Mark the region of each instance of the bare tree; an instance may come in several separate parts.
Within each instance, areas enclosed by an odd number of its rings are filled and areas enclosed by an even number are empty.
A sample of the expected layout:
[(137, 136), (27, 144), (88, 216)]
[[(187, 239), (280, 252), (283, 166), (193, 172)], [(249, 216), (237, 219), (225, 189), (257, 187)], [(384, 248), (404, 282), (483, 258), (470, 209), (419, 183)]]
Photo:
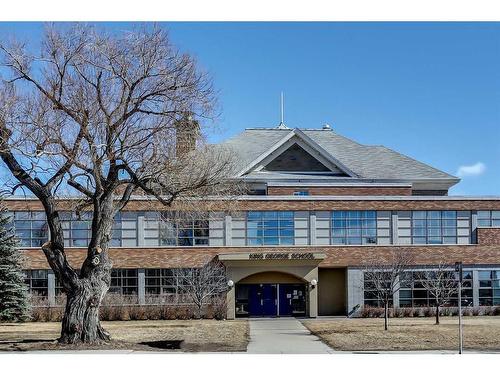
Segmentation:
[(396, 292), (401, 288), (400, 279), (403, 273), (407, 269), (411, 262), (412, 258), (409, 252), (403, 249), (401, 250), (393, 251), (391, 259), (385, 262), (377, 259), (372, 259), (366, 262), (364, 273), (365, 284), (368, 284), (378, 300), (381, 301), (384, 307), (384, 329), (388, 331), (388, 309), (395, 292)]
[[(96, 342), (109, 339), (108, 333), (101, 327), (98, 317), (99, 306), (109, 287), (111, 264), (108, 253), (114, 216), (127, 205), (133, 193), (142, 193), (166, 206), (179, 202), (192, 202), (203, 197), (227, 193), (232, 187), (226, 181), (232, 169), (230, 152), (219, 147), (210, 147), (203, 142), (203, 136), (213, 116), (216, 101), (210, 78), (199, 69), (191, 56), (178, 52), (170, 42), (165, 31), (156, 27), (144, 27), (131, 32), (110, 34), (87, 25), (47, 26), (40, 54), (32, 53), (23, 43), (0, 44), (0, 54), (5, 74), (0, 83), (0, 157), (14, 177), (11, 194), (20, 188), (28, 190), (41, 201), (47, 217), (51, 240), (41, 247), (68, 297), (60, 337), (61, 343)], [(66, 259), (58, 196), (76, 193), (79, 198), (72, 209), (91, 212), (91, 236), (86, 258), (77, 272)]]
[(185, 294), (197, 308), (196, 317), (201, 318), (204, 308), (210, 300), (218, 297), (228, 289), (226, 271), (225, 266), (219, 261), (213, 261), (206, 263), (203, 267), (188, 269), (184, 268), (180, 269), (176, 269), (175, 274), (177, 278), (179, 293)]
[(449, 266), (441, 262), (436, 269), (422, 271), (417, 273), (418, 278), (423, 287), (427, 290), (434, 300), (436, 311), (436, 317), (435, 324), (440, 324), (439, 317), (440, 307), (445, 305), (458, 296), (458, 282), (453, 266)]

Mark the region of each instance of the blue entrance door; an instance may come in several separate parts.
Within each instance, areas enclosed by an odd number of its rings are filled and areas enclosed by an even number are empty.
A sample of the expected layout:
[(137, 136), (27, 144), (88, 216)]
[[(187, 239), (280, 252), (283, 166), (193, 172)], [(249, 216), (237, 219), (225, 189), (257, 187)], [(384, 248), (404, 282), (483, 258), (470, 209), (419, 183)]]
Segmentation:
[(276, 284), (253, 284), (249, 286), (249, 305), (248, 307), (250, 316), (277, 316), (277, 288)]
[(290, 291), (290, 289), (288, 285), (284, 284), (280, 284), (279, 293), (279, 315), (282, 316), (287, 316), (292, 315), (292, 303), (291, 305), (292, 297), (292, 291)]
[(249, 288), (249, 294), (248, 307), (249, 315), (252, 316), (262, 316), (261, 293), (259, 285), (250, 285)]
[(263, 313), (262, 315), (267, 316), (277, 316), (277, 288), (276, 284), (263, 284)]

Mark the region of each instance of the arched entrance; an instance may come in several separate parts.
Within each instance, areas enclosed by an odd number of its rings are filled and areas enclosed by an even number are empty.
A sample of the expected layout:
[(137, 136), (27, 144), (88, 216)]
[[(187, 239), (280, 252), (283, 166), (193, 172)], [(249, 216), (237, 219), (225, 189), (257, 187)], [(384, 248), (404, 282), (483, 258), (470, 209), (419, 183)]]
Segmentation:
[[(264, 316), (304, 315), (311, 317), (317, 317), (318, 296), (316, 284), (318, 280), (318, 265), (327, 256), (322, 253), (293, 251), (276, 251), (265, 252), (237, 252), (217, 255), (219, 259), (226, 266), (227, 276), (233, 287), (227, 291), (227, 318), (232, 319), (239, 316)], [(286, 303), (294, 305), (290, 311), (285, 311)], [(259, 305), (263, 306), (267, 302), (266, 308), (258, 309)], [(254, 285), (254, 287), (242, 287), (245, 285)], [(262, 283), (262, 290), (252, 288), (260, 287)], [(297, 300), (302, 300), (300, 307)], [(239, 296), (235, 295), (238, 288)]]
[(308, 300), (307, 295), (308, 283), (303, 279), (289, 273), (274, 271), (266, 271), (252, 274), (238, 281), (235, 286), (235, 309), (236, 317), (259, 316), (302, 316), (306, 315)]

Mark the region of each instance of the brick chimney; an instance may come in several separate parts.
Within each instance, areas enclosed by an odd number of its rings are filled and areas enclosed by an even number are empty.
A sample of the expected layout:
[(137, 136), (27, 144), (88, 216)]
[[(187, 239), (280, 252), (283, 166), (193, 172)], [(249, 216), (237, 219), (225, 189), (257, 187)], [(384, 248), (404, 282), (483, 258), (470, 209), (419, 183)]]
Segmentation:
[(192, 151), (196, 148), (196, 142), (199, 137), (200, 133), (200, 129), (198, 121), (194, 120), (192, 114), (186, 113), (180, 120), (176, 121), (175, 125), (176, 133), (176, 156), (180, 157), (187, 154)]

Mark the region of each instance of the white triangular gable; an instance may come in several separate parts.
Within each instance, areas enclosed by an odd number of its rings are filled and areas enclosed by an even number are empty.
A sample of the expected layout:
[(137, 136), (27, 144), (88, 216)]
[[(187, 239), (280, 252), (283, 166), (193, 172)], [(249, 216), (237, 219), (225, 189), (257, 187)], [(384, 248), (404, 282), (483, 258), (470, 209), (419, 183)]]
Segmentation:
[(241, 176), (250, 172), (265, 170), (266, 166), (294, 146), (303, 150), (327, 169), (324, 170), (337, 175), (346, 175), (352, 177), (356, 177), (356, 175), (309, 137), (305, 133), (298, 129), (294, 129), (275, 144), (266, 152), (261, 155), (240, 172), (238, 175)]

